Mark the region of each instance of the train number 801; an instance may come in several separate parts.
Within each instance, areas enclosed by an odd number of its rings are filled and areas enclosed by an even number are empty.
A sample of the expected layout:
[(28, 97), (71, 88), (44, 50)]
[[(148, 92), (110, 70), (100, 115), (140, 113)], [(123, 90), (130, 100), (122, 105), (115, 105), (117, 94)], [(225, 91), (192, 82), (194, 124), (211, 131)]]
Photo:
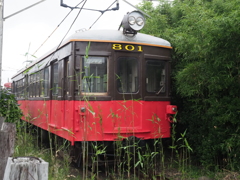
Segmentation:
[(112, 47), (112, 49), (117, 50), (123, 50), (132, 51), (136, 50), (140, 52), (144, 51), (142, 50), (142, 46), (127, 45), (117, 44), (113, 44)]

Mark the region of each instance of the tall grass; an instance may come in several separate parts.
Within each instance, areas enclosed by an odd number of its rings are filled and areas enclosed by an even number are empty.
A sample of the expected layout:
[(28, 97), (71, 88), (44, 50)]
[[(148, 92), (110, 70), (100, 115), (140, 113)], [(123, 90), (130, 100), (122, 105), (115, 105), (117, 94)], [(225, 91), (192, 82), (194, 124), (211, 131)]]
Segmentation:
[(53, 180), (74, 179), (80, 177), (79, 173), (77, 170), (73, 171), (72, 172), (71, 163), (71, 159), (67, 150), (69, 146), (69, 145), (65, 140), (65, 143), (61, 146), (57, 146), (57, 144), (55, 144), (56, 149), (55, 149), (53, 154), (51, 153), (52, 151), (47, 144), (43, 145), (39, 139), (37, 137), (38, 132), (36, 128), (26, 122), (19, 122), (17, 125), (17, 131), (15, 148), (14, 157), (22, 157), (31, 156), (41, 158), (45, 161), (49, 163), (49, 180)]

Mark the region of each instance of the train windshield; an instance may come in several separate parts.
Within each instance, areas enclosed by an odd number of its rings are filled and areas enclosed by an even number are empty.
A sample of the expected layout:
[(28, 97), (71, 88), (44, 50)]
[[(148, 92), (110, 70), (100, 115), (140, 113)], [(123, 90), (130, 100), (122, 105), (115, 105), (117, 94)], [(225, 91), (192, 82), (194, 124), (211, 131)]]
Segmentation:
[(165, 74), (165, 63), (164, 61), (154, 60), (148, 60), (146, 66), (146, 86), (147, 92), (153, 92), (157, 94), (159, 94), (165, 92), (165, 83), (166, 79)]
[(118, 59), (117, 66), (117, 88), (120, 93), (133, 93), (137, 92), (139, 88), (138, 83), (139, 79), (138, 70), (138, 62), (137, 58), (133, 57), (121, 57)]
[(88, 58), (84, 57), (83, 56), (82, 67), (82, 72), (81, 91), (83, 92), (102, 93), (107, 92), (107, 58), (105, 57), (101, 57), (89, 56)]

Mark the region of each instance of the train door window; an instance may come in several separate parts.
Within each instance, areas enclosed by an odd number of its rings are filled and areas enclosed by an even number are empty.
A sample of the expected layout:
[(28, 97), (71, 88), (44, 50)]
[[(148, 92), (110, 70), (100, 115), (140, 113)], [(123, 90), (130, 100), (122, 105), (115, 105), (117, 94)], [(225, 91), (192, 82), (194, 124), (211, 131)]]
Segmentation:
[(47, 97), (48, 96), (49, 86), (49, 67), (46, 67), (44, 70), (44, 80), (43, 84), (44, 92), (44, 96)]
[(165, 63), (164, 61), (154, 60), (148, 60), (146, 64), (146, 88), (147, 92), (153, 92), (158, 94), (160, 93), (164, 93), (165, 91), (166, 76), (165, 75)]
[(52, 95), (58, 95), (58, 89), (59, 91), (58, 82), (58, 63), (57, 62), (53, 64), (52, 80)]
[(66, 65), (65, 63), (66, 67), (66, 76), (67, 76), (65, 80), (65, 89), (67, 96), (69, 94), (70, 80), (71, 76), (70, 75), (70, 61), (68, 60), (65, 61)]
[(107, 58), (105, 57), (100, 57), (90, 56), (87, 58), (83, 57), (82, 66), (82, 72), (81, 91), (84, 92), (89, 92), (96, 93), (94, 92), (102, 93), (107, 92), (107, 84), (108, 80), (107, 75)]
[(138, 62), (137, 58), (133, 57), (120, 57), (117, 62), (117, 90), (121, 93), (133, 93), (137, 92), (139, 87), (138, 84), (139, 79), (138, 70)]

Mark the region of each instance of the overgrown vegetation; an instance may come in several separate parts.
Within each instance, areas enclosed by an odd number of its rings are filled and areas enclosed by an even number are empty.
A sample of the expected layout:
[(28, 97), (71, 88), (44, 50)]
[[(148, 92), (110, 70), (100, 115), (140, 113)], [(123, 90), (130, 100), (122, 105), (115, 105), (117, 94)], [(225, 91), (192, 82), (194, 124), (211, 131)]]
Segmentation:
[[(117, 141), (115, 145), (115, 151), (117, 156), (113, 165), (100, 162), (97, 156), (105, 153), (105, 147), (93, 142), (84, 142), (86, 149), (84, 157), (88, 159), (83, 166), (81, 161), (81, 167), (77, 168), (71, 163), (72, 161), (69, 151), (70, 145), (63, 140), (61, 145), (57, 143), (55, 134), (50, 136), (54, 141), (51, 147), (54, 147), (54, 153), (52, 154), (49, 144), (42, 144), (41, 139), (38, 139), (40, 132), (31, 125), (25, 122), (18, 122), (17, 126), (18, 128), (17, 138), (14, 157), (23, 156), (32, 156), (40, 158), (49, 163), (49, 180), (76, 179), (90, 180), (93, 179), (120, 180), (127, 179), (131, 180), (154, 179), (197, 179), (200, 177), (203, 179), (222, 179), (226, 180), (239, 179), (240, 175), (236, 172), (230, 172), (226, 170), (222, 173), (214, 173), (202, 168), (191, 166), (189, 154), (189, 147), (188, 147), (183, 133), (181, 138), (177, 139), (178, 143), (172, 148), (174, 150), (173, 154), (169, 155), (165, 145), (161, 139), (154, 140), (153, 147), (146, 146), (146, 148), (140, 147), (138, 145), (138, 140), (133, 143), (127, 142), (123, 147), (121, 141)], [(90, 146), (93, 146), (93, 151), (90, 151)], [(97, 165), (92, 167), (91, 164)], [(135, 157), (133, 154), (135, 151)], [(171, 157), (173, 158), (171, 162)]]
[(239, 92), (240, 86), (240, 46), (239, 42), (240, 36), (240, 1), (236, 0), (176, 0), (171, 4), (165, 1), (161, 1), (160, 5), (155, 7), (149, 2), (145, 2), (139, 6), (153, 18), (147, 19), (147, 24), (142, 32), (163, 38), (169, 40), (172, 44), (173, 48), (173, 72), (175, 101), (179, 108), (179, 112), (178, 117), (185, 130), (187, 127), (188, 131), (187, 136), (193, 150), (195, 163), (202, 165), (209, 169), (213, 169), (218, 168), (232, 170), (239, 170), (240, 152), (239, 153), (240, 143), (240, 135), (239, 131), (240, 127), (240, 123), (239, 119), (240, 113), (240, 96)]
[(0, 87), (0, 116), (6, 118), (5, 121), (8, 122), (15, 122), (19, 120), (21, 118), (22, 114), (21, 110), (20, 109), (16, 99), (14, 95), (6, 89), (4, 89)]
[[(165, 179), (166, 177), (171, 179), (182, 178), (189, 178), (200, 177), (204, 172), (196, 169), (189, 172), (189, 162), (187, 150), (185, 143), (181, 142), (173, 148), (174, 152), (171, 156), (174, 160), (170, 162), (170, 156), (167, 155), (165, 146), (161, 139), (154, 140), (152, 147), (146, 146), (139, 147), (138, 140), (132, 142), (127, 140), (124, 146), (121, 141), (116, 141), (114, 150), (116, 157), (113, 164), (103, 163), (99, 161), (99, 155), (103, 156), (106, 151), (106, 147), (98, 144), (95, 142), (83, 142), (81, 146), (85, 146), (85, 164), (83, 164), (83, 159), (81, 159), (81, 165), (78, 169), (71, 163), (72, 161), (70, 154), (70, 145), (63, 140), (61, 145), (54, 134), (50, 136), (55, 141), (52, 141), (52, 145), (42, 143), (41, 139), (39, 139), (41, 132), (37, 130), (35, 126), (23, 121), (17, 123), (18, 130), (14, 156), (16, 157), (23, 156), (31, 156), (41, 158), (49, 163), (49, 180), (76, 179), (114, 179), (118, 180), (123, 179), (136, 179), (134, 180), (143, 179), (159, 179), (157, 178)], [(54, 153), (52, 154), (50, 147), (54, 148)], [(182, 139), (177, 140), (180, 141), (184, 138), (184, 134)], [(91, 151), (89, 148), (93, 147)]]
[[(40, 137), (40, 132), (34, 127), (26, 122), (22, 121), (17, 124), (17, 138), (16, 142), (15, 147), (14, 157), (36, 157), (40, 158), (49, 163), (48, 174), (48, 176), (49, 180), (57, 180), (70, 179), (68, 180), (75, 179), (79, 179), (80, 175), (77, 175), (73, 168), (72, 170), (70, 165), (71, 159), (68, 154), (66, 150), (69, 146), (66, 144), (61, 145), (63, 146), (58, 146), (57, 144), (53, 144), (55, 147), (55, 152), (56, 153), (52, 154), (52, 150), (48, 147), (50, 145), (48, 144), (43, 144), (41, 140), (42, 139), (37, 138)], [(59, 152), (60, 152), (65, 155), (60, 157), (59, 156)]]

